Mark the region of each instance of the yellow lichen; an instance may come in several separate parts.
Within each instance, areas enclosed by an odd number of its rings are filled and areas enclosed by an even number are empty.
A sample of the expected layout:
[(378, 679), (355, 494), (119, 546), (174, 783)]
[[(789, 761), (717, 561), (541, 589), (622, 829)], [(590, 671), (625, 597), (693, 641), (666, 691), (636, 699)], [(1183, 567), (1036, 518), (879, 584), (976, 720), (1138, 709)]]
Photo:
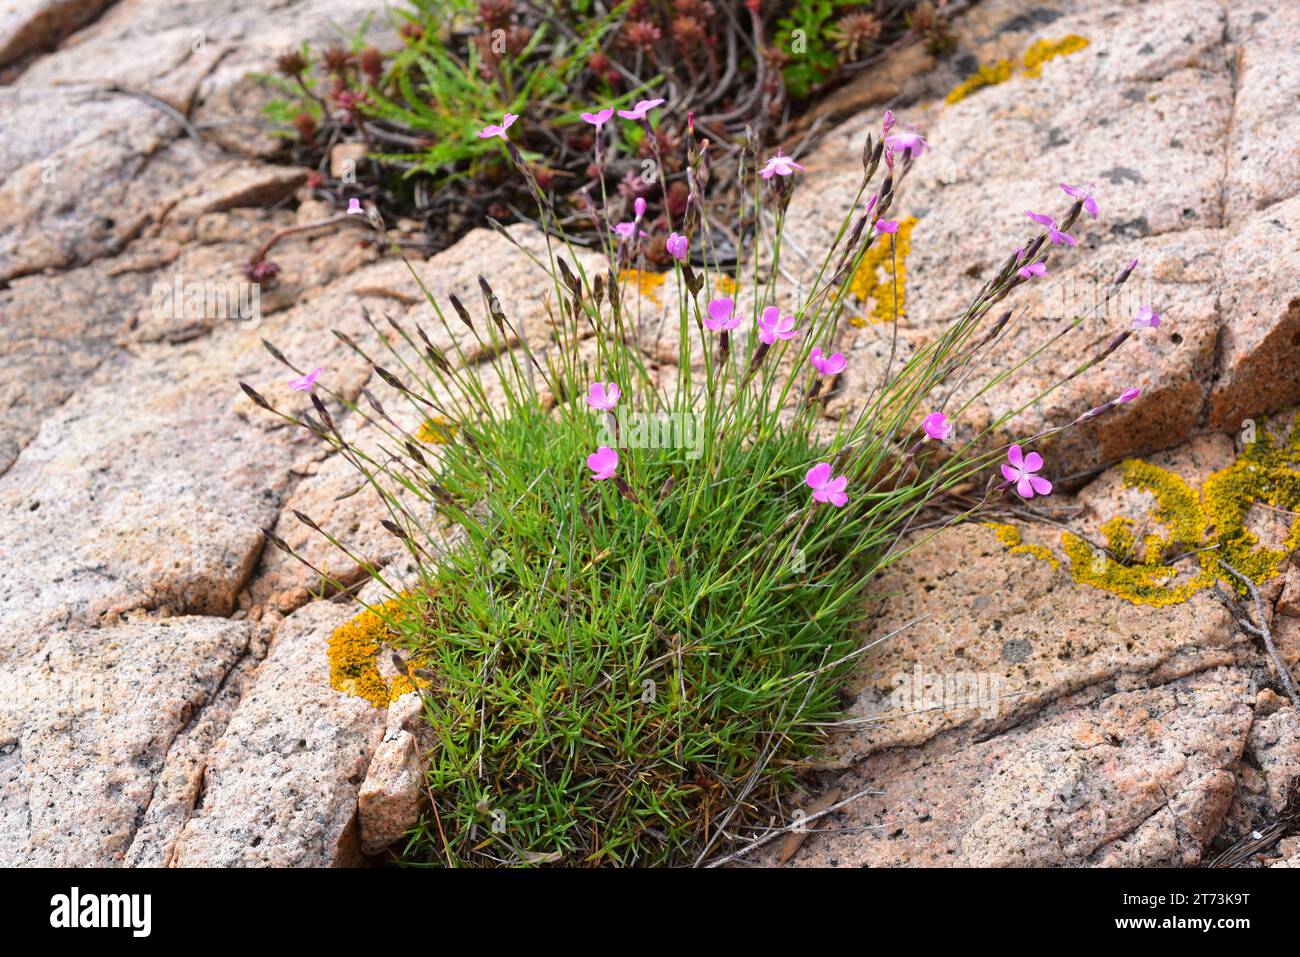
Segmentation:
[(1043, 64), (1059, 56), (1071, 54), (1083, 49), (1090, 44), (1086, 38), (1076, 35), (1068, 35), (1058, 40), (1037, 40), (1024, 53), (1023, 62), (1025, 75), (1032, 77), (1040, 77)]
[(729, 296), (734, 295), (738, 288), (737, 282), (730, 277), (721, 274), (716, 281), (716, 288), (721, 294)]
[(417, 439), (427, 444), (448, 444), (454, 439), (458, 431), (457, 425), (441, 415), (435, 415), (423, 421), (416, 435)]
[(1026, 554), (1048, 562), (1054, 568), (1059, 568), (1059, 559), (1045, 546), (1023, 542), (1020, 532), (1015, 526), (1005, 523), (985, 522), (984, 525), (994, 531), (995, 536), (1007, 551), (1012, 554)]
[(402, 613), (403, 603), (395, 599), (382, 604), (375, 610), (367, 609), (337, 628), (329, 638), (328, 649), (331, 687), (338, 691), (364, 698), (377, 707), (385, 707), (392, 701), (413, 689), (409, 678), (398, 675), (389, 683), (380, 672), (377, 663), (379, 653), (393, 634), (386, 620)]
[(1001, 59), (992, 64), (979, 67), (977, 72), (970, 75), (946, 95), (945, 102), (949, 104), (954, 104), (964, 99), (976, 90), (1005, 82), (1013, 76), (1013, 68), (1011, 63), (1005, 59)]
[(870, 323), (886, 322), (893, 319), (896, 305), (899, 318), (904, 316), (906, 277), (906, 260), (910, 252), (911, 234), (918, 221), (914, 216), (900, 221), (893, 243), (895, 254), (891, 256), (891, 245), (882, 235), (864, 255), (849, 284), (849, 290), (862, 302), (872, 304), (865, 319), (856, 317), (850, 319), (850, 324), (860, 327)]
[(1010, 80), (1018, 69), (1026, 77), (1040, 77), (1043, 64), (1057, 57), (1074, 53), (1088, 46), (1089, 42), (1086, 38), (1076, 35), (1069, 35), (1056, 40), (1041, 39), (1034, 42), (1014, 65), (1010, 60), (1001, 59), (992, 64), (981, 66), (976, 73), (970, 75), (946, 95), (945, 102), (949, 104), (957, 103), (981, 88), (1000, 84)]
[(630, 284), (637, 294), (644, 296), (656, 305), (661, 305), (658, 295), (658, 291), (667, 278), (667, 274), (650, 272), (634, 269), (625, 269), (620, 271), (619, 276), (620, 283)]
[[(1164, 528), (1166, 534), (1148, 533), (1138, 542), (1136, 524), (1129, 517), (1115, 516), (1099, 526), (1105, 546), (1095, 545), (1068, 531), (1060, 539), (1074, 581), (1110, 592), (1133, 603), (1160, 607), (1183, 602), (1221, 577), (1220, 559), (1259, 584), (1276, 575), (1286, 556), (1300, 546), (1300, 414), (1296, 414), (1288, 443), (1262, 429), (1233, 464), (1208, 476), (1198, 495), (1184, 480), (1169, 471), (1139, 460), (1129, 460), (1120, 465), (1123, 486), (1148, 492), (1156, 502), (1150, 520)], [(1264, 548), (1245, 524), (1247, 513), (1258, 503), (1293, 517), (1281, 548)], [(997, 526), (998, 540), (1010, 551), (1023, 551), (1018, 534), (1012, 526)], [(1229, 582), (1241, 592), (1245, 588), (1234, 580)]]

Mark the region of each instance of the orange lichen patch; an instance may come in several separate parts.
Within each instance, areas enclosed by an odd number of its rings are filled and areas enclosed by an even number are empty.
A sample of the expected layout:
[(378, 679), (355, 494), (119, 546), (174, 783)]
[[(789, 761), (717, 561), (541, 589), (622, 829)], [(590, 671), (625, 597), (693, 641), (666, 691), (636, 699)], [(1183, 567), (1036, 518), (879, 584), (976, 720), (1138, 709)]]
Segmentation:
[(737, 282), (728, 276), (722, 275), (716, 280), (716, 287), (717, 291), (724, 295), (729, 296), (734, 295), (737, 291), (739, 287)]
[(385, 707), (393, 700), (414, 689), (406, 676), (397, 676), (389, 683), (380, 672), (377, 664), (379, 652), (393, 635), (387, 620), (402, 614), (405, 605), (395, 598), (374, 609), (367, 609), (337, 628), (329, 640), (330, 684), (334, 690), (364, 698), (377, 707)]
[(910, 251), (912, 232), (918, 221), (914, 216), (900, 221), (898, 231), (894, 236), (892, 255), (891, 244), (884, 235), (880, 236), (863, 257), (849, 284), (849, 291), (861, 301), (870, 305), (866, 318), (852, 317), (849, 324), (859, 327), (893, 320), (896, 306), (899, 319), (903, 319), (906, 289), (906, 261)]
[[(1300, 547), (1300, 413), (1291, 424), (1289, 442), (1261, 429), (1233, 464), (1208, 476), (1198, 493), (1174, 473), (1135, 459), (1121, 464), (1123, 486), (1149, 492), (1157, 504), (1150, 518), (1165, 529), (1165, 534), (1148, 534), (1138, 541), (1135, 521), (1125, 516), (1114, 516), (1099, 527), (1106, 544), (1101, 548), (1065, 531), (1060, 539), (1074, 581), (1107, 591), (1133, 603), (1160, 607), (1183, 602), (1221, 577), (1221, 560), (1259, 584), (1276, 575), (1287, 555)], [(1295, 516), (1279, 549), (1264, 547), (1246, 525), (1246, 515), (1255, 504), (1264, 504), (1281, 513)], [(999, 531), (999, 540), (1013, 552), (1020, 539)], [(1247, 589), (1234, 579), (1229, 583), (1241, 593)]]
[(1039, 39), (1031, 45), (1017, 63), (1002, 59), (990, 64), (982, 66), (946, 95), (945, 102), (950, 105), (959, 102), (978, 89), (1007, 82), (1015, 75), (1017, 68), (1025, 76), (1035, 78), (1041, 75), (1043, 65), (1054, 58), (1078, 52), (1089, 45), (1089, 39), (1076, 35), (1069, 35), (1056, 40)]
[(656, 273), (633, 269), (625, 269), (620, 271), (619, 276), (620, 283), (629, 284), (636, 293), (647, 298), (656, 305), (661, 305), (658, 292), (667, 278), (668, 273)]
[(427, 444), (448, 444), (453, 441), (458, 431), (457, 425), (441, 415), (435, 415), (423, 421), (416, 435), (418, 440)]

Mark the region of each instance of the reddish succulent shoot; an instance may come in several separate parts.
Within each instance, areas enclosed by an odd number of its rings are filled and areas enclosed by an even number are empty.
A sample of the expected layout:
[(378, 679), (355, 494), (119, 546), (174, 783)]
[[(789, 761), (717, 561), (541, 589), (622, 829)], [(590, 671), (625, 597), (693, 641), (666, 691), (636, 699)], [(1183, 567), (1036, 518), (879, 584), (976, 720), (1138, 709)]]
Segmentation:
[(1043, 466), (1043, 460), (1037, 452), (1031, 452), (1025, 455), (1020, 445), (1014, 443), (1007, 452), (1008, 463), (1001, 466), (1002, 473), (1007, 482), (1011, 484), (1022, 498), (1031, 499), (1036, 495), (1045, 496), (1051, 494), (1053, 486), (1050, 481), (1036, 474)]
[(297, 391), (312, 391), (316, 381), (323, 371), (323, 368), (316, 368), (315, 370), (301, 377), (289, 381), (289, 387)]
[(1133, 328), (1157, 328), (1161, 323), (1161, 316), (1149, 306), (1141, 306), (1138, 311), (1132, 322)]
[(585, 398), (588, 405), (594, 409), (604, 411), (613, 410), (622, 394), (618, 385), (612, 382), (607, 383), (595, 382), (589, 386), (588, 393)]
[(619, 463), (618, 453), (613, 449), (607, 446), (600, 446), (596, 451), (587, 457), (586, 464), (591, 471), (593, 480), (602, 481), (612, 478), (615, 474)]
[(1092, 194), (1096, 184), (1089, 182), (1080, 187), (1075, 187), (1063, 182), (1059, 186), (1065, 193), (1073, 198), (1082, 200), (1083, 209), (1095, 220), (1098, 216), (1099, 210), (1095, 199)]
[(927, 436), (936, 441), (945, 441), (952, 435), (954, 426), (941, 412), (935, 411), (926, 416), (922, 424), (923, 429)]
[(1025, 215), (1035, 222), (1047, 228), (1049, 241), (1053, 244), (1075, 245), (1076, 241), (1073, 237), (1060, 230), (1056, 221), (1050, 216), (1025, 210)]
[(734, 299), (726, 297), (711, 300), (706, 307), (707, 317), (703, 319), (703, 324), (712, 331), (724, 331), (737, 328), (741, 321), (740, 315), (734, 312)]
[(824, 355), (819, 347), (813, 347), (810, 357), (810, 362), (822, 376), (835, 376), (846, 368), (846, 360), (842, 353), (836, 352), (828, 356)]
[(794, 338), (796, 321), (794, 316), (781, 316), (779, 309), (775, 306), (767, 306), (758, 321), (760, 340), (765, 344), (771, 346), (778, 340), (788, 340)]
[(478, 132), (477, 137), (483, 139), (498, 137), (504, 141), (509, 140), (505, 133), (514, 123), (519, 118), (517, 114), (504, 113), (502, 121), (499, 125), (488, 125)]
[(776, 176), (789, 177), (796, 171), (803, 171), (804, 167), (788, 156), (783, 155), (779, 146), (777, 153), (768, 159), (766, 163), (759, 171), (759, 175), (765, 180), (769, 180)]
[(663, 104), (666, 101), (660, 97), (655, 99), (645, 100), (638, 101), (632, 109), (618, 111), (618, 116), (627, 120), (646, 120), (649, 111)]
[(806, 474), (805, 483), (813, 490), (812, 497), (816, 502), (829, 504), (835, 507), (842, 507), (849, 501), (846, 494), (847, 476), (831, 477), (832, 468), (830, 463), (819, 463), (811, 468)]

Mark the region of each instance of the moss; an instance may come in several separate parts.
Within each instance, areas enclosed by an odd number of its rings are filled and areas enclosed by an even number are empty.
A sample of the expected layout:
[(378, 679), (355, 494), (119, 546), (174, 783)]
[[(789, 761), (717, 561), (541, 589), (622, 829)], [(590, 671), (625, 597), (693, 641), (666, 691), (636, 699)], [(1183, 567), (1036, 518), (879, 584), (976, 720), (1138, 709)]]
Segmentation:
[(945, 102), (949, 104), (957, 103), (979, 89), (1003, 83), (1011, 79), (1018, 69), (1025, 76), (1036, 78), (1040, 76), (1043, 64), (1057, 57), (1074, 53), (1088, 46), (1089, 42), (1086, 38), (1076, 35), (1069, 35), (1056, 40), (1036, 40), (1015, 64), (1008, 60), (1001, 59), (992, 64), (981, 66), (976, 73), (970, 75), (946, 95)]
[(416, 436), (418, 440), (427, 444), (449, 444), (455, 437), (459, 428), (444, 416), (436, 415), (425, 420), (421, 425)]
[[(1165, 528), (1165, 534), (1149, 533), (1138, 543), (1135, 523), (1129, 517), (1115, 516), (1099, 526), (1107, 553), (1097, 553), (1089, 542), (1067, 531), (1060, 541), (1074, 581), (1110, 592), (1133, 603), (1160, 607), (1183, 602), (1218, 579), (1220, 558), (1259, 584), (1276, 575), (1286, 556), (1300, 546), (1300, 414), (1296, 414), (1287, 442), (1262, 429), (1233, 464), (1208, 476), (1198, 494), (1180, 476), (1146, 462), (1131, 459), (1121, 464), (1123, 486), (1144, 490), (1156, 500), (1151, 520)], [(1251, 507), (1259, 502), (1295, 514), (1280, 549), (1263, 548), (1244, 522)], [(1013, 526), (994, 526), (1000, 542), (1011, 552), (1027, 550)], [(1198, 564), (1186, 558), (1172, 565), (1168, 559), (1197, 552)], [(1232, 584), (1244, 593), (1244, 586), (1233, 580)]]
[(332, 634), (328, 644), (331, 687), (338, 691), (364, 698), (377, 707), (385, 707), (393, 700), (414, 689), (406, 676), (397, 676), (389, 683), (378, 670), (377, 656), (393, 633), (385, 619), (401, 612), (402, 604), (398, 599), (383, 603), (377, 610), (367, 609), (337, 628)]
[(898, 315), (901, 319), (904, 314), (906, 290), (906, 263), (911, 247), (911, 234), (918, 221), (914, 216), (900, 221), (894, 242), (896, 256), (891, 256), (890, 243), (878, 240), (864, 255), (849, 285), (850, 292), (863, 302), (871, 302), (871, 307), (866, 319), (856, 318), (850, 320), (851, 325), (860, 326), (893, 320), (896, 294)]

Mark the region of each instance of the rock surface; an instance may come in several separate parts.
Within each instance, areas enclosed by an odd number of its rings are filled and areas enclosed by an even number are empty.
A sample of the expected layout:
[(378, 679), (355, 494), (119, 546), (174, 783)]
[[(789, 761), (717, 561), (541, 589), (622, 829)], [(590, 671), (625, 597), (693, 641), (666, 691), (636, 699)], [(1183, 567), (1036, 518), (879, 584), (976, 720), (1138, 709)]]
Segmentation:
[[(0, 593), (0, 864), (323, 866), (356, 863), (399, 839), (420, 812), (421, 726), (407, 699), (386, 711), (331, 689), (325, 641), (351, 609), (322, 599), (319, 575), (262, 543), (263, 526), (348, 586), (364, 575), (294, 517), (295, 508), (381, 561), (393, 548), (347, 464), (238, 393), (244, 380), (292, 416), (309, 408), (288, 378), (324, 366), (320, 393), (351, 442), (375, 443), (374, 430), (344, 404), (383, 387), (333, 329), (378, 356), (393, 328), (421, 325), (440, 348), (474, 363), (483, 348), (457, 320), (438, 322), (401, 263), (379, 254), (360, 221), (330, 223), (335, 209), (304, 186), (305, 172), (268, 162), (274, 143), (256, 118), (266, 94), (250, 77), (283, 50), (351, 30), (375, 8), (372, 0), (223, 0), (207, 4), (45, 0), (0, 6), (0, 496), (0, 533), (8, 569)], [(918, 218), (907, 260), (901, 356), (930, 340), (1028, 230), (1022, 209), (1063, 210), (1058, 180), (1097, 182), (1102, 218), (1077, 223), (1078, 248), (1053, 252), (1048, 280), (1026, 288), (994, 370), (1060, 331), (1120, 264), (1142, 259), (1127, 299), (1084, 324), (992, 401), (974, 400), (962, 426), (980, 425), (1090, 355), (1148, 302), (1165, 320), (1007, 426), (1015, 436), (1060, 423), (1134, 385), (1144, 397), (1054, 445), (1049, 474), (1083, 490), (1054, 500), (1059, 520), (1089, 537), (1113, 514), (1150, 515), (1152, 504), (1106, 465), (1178, 445), (1161, 463), (1194, 485), (1232, 460), (1239, 428), (1300, 400), (1300, 132), (1296, 113), (1298, 9), (1260, 1), (1164, 0), (1133, 8), (1106, 0), (983, 0), (959, 23), (957, 55), (939, 63), (912, 47), (826, 105), (823, 116), (848, 117), (810, 155), (789, 216), (793, 243), (811, 255), (857, 184), (862, 137), (891, 97), (902, 122), (923, 122), (932, 148), (903, 183), (893, 212)], [(1072, 582), (1068, 569), (1004, 547), (989, 528), (947, 530), (883, 578), (863, 636), (872, 641), (930, 614), (877, 646), (850, 686), (857, 722), (836, 736), (819, 782), (864, 796), (830, 818), (837, 831), (811, 834), (793, 864), (1193, 865), (1276, 816), (1297, 763), (1295, 715), (1255, 641), (1242, 635), (1208, 590), (1159, 610)], [(454, 291), (482, 321), (478, 275), (485, 274), (529, 347), (547, 346), (550, 283), (512, 244), (544, 254), (536, 232), (516, 225), (508, 239), (485, 229), (416, 267), (443, 308)], [(324, 223), (275, 245), (279, 281), (259, 287), (257, 314), (234, 319), (164, 307), (169, 288), (236, 284), (253, 250), (286, 228)], [(976, 67), (1073, 33), (1088, 47), (946, 106), (942, 96)], [(889, 349), (880, 326), (849, 330), (840, 346), (854, 359), (829, 412), (848, 412)], [(1300, 659), (1300, 583), (1293, 563), (1267, 590), (1280, 654), (1293, 670)], [(671, 374), (677, 346), (647, 315), (646, 342)], [(1059, 528), (1033, 525), (1024, 542), (1054, 547)], [(931, 708), (931, 675), (961, 676)], [(285, 369), (260, 346), (271, 339), (296, 368)]]

